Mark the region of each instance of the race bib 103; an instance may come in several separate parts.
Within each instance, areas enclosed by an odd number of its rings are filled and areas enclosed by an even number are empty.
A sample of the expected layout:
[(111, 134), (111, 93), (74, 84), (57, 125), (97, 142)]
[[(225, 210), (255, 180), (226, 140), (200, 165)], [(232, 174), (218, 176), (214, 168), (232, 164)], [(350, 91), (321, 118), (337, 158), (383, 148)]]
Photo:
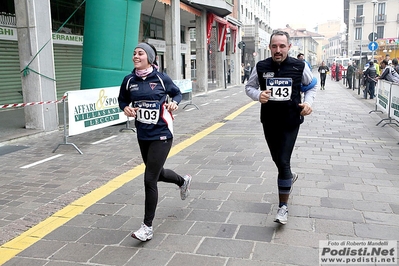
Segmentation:
[(157, 124), (158, 120), (159, 120), (160, 110), (160, 105), (159, 101), (137, 101), (139, 102), (135, 102), (134, 107), (138, 107), (139, 108), (136, 112), (136, 120), (146, 124)]

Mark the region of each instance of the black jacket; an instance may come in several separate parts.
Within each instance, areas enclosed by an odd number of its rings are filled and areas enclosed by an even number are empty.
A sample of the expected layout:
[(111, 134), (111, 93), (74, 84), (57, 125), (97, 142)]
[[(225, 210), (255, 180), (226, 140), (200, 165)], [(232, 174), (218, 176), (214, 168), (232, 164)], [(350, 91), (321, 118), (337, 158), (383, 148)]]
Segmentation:
[(261, 104), (261, 122), (274, 126), (286, 128), (295, 127), (303, 122), (303, 117), (300, 115), (301, 109), (298, 104), (301, 103), (301, 93), (300, 95), (302, 77), (305, 66), (304, 62), (295, 58), (288, 57), (280, 64), (276, 63), (270, 58), (257, 62), (256, 68), (260, 87), (261, 90), (266, 90), (266, 78), (275, 78), (279, 77), (292, 79), (292, 88), (291, 99), (287, 101), (268, 101), (267, 103)]

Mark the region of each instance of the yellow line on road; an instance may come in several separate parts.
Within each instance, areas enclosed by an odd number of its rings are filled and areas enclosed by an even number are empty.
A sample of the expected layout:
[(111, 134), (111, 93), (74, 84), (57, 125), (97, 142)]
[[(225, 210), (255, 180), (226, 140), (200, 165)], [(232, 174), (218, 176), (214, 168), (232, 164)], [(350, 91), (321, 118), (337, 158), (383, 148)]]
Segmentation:
[[(144, 173), (145, 167), (143, 163), (130, 170), (116, 177), (105, 184), (73, 202), (30, 229), (24, 232), (19, 236), (0, 246), (0, 266), (11, 259), (19, 253), (40, 240), (48, 234), (66, 223), (81, 213), (86, 209), (114, 191)], [(215, 124), (174, 146), (169, 153), (169, 157), (175, 155), (191, 145), (205, 137), (224, 125), (225, 123), (220, 122)], [(232, 120), (254, 104), (251, 102), (225, 118), (225, 120)]]
[(253, 101), (248, 104), (242, 107), (225, 118), (225, 120), (232, 120), (247, 109), (259, 102)]

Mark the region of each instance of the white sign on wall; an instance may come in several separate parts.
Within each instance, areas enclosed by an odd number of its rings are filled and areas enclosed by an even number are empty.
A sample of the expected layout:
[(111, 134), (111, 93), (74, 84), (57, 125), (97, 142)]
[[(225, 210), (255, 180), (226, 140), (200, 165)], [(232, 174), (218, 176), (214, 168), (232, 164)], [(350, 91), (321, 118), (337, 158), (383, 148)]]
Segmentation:
[[(82, 46), (83, 44), (83, 36), (77, 35), (68, 34), (60, 33), (53, 33), (52, 35), (53, 43), (57, 44), (78, 45)], [(17, 34), (17, 30), (16, 28), (0, 26), (0, 40), (6, 40), (17, 41), (18, 39)]]

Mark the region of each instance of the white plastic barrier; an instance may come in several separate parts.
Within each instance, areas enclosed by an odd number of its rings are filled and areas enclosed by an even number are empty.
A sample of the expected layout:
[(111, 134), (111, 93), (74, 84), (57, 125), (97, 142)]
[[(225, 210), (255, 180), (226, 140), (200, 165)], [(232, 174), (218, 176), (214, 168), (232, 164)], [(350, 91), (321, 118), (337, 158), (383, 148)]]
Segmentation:
[(383, 80), (379, 80), (376, 87), (376, 109), (368, 113), (380, 111), (388, 115), (388, 117), (380, 121), (375, 125), (378, 125), (384, 121), (388, 121), (381, 126), (384, 126), (388, 124), (393, 124), (399, 126), (396, 122), (392, 122), (393, 119), (399, 122), (399, 84), (394, 83)]
[(390, 112), (391, 116), (398, 122), (399, 122), (399, 84), (392, 84), (391, 87), (391, 97)]

